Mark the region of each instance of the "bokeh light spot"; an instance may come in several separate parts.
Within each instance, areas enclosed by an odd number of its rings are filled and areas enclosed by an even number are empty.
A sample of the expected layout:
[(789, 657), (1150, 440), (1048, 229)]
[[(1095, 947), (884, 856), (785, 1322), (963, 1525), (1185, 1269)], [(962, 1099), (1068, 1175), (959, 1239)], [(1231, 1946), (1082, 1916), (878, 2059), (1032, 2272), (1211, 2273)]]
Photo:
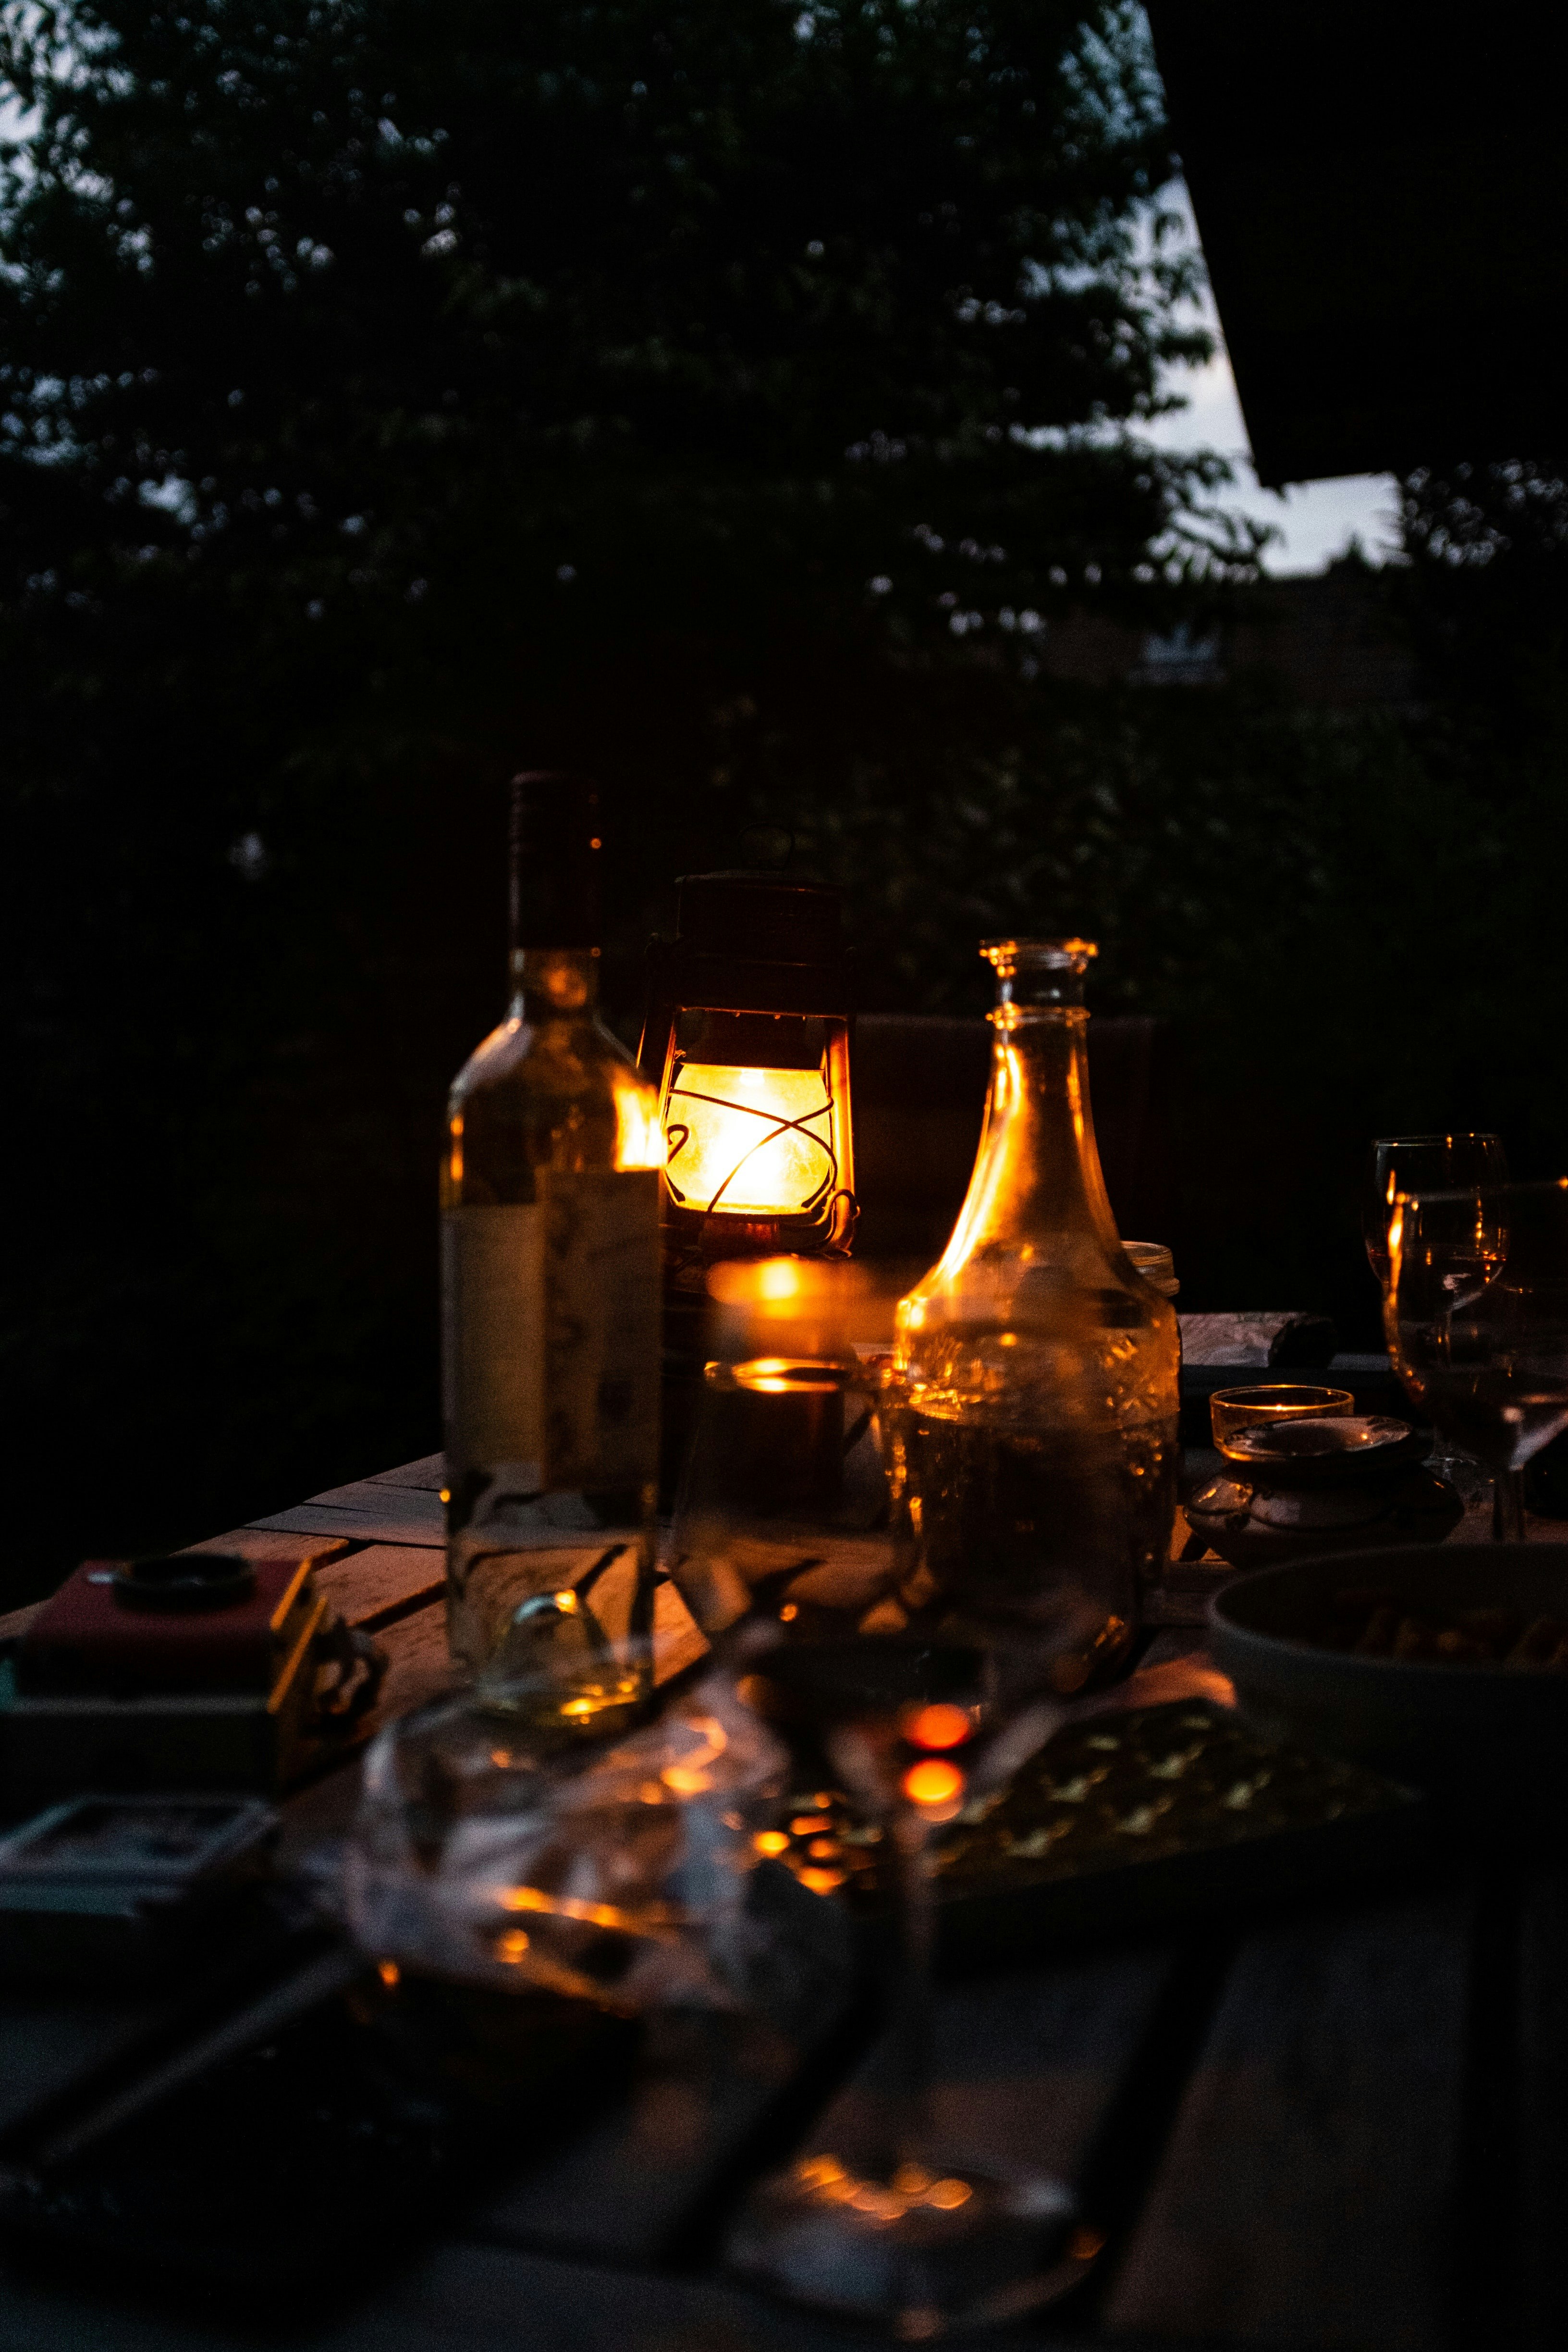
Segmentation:
[(961, 1745), (972, 1736), (973, 1722), (967, 1710), (952, 1703), (934, 1703), (919, 1707), (907, 1717), (903, 1726), (904, 1737), (910, 1744), (929, 1749), (948, 1749)]
[(964, 1786), (963, 1774), (953, 1764), (931, 1759), (911, 1767), (903, 1777), (902, 1787), (906, 1799), (922, 1808), (942, 1807), (952, 1803), (962, 1795)]

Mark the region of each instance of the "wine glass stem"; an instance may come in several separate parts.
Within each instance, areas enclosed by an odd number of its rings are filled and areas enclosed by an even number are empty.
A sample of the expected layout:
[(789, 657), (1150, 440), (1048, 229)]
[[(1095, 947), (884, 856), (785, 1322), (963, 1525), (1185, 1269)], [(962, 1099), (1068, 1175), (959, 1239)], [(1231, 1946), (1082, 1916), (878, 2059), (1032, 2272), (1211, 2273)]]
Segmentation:
[(898, 1813), (891, 1827), (896, 1863), (897, 1943), (892, 2008), (893, 2056), (892, 2155), (895, 2162), (918, 2160), (927, 2138), (931, 2032), (931, 1988), (935, 1910), (929, 1854), (930, 1823), (913, 1809)]
[(1522, 1471), (1500, 1469), (1493, 1475), (1492, 1540), (1500, 1542), (1521, 1542), (1525, 1540), (1524, 1494)]

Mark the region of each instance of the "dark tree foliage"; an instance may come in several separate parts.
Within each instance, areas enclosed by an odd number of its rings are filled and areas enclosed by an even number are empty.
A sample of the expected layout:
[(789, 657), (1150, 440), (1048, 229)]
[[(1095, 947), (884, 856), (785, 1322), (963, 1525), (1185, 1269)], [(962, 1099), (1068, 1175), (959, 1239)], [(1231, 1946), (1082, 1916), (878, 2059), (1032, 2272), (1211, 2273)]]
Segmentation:
[(1138, 247), (1134, 220), (1172, 169), (1153, 79), (1131, 14), (1019, 0), (872, 0), (803, 13), (769, 0), (516, 7), (491, 0), (91, 5), (15, 16), (8, 71), (43, 119), (13, 198), (3, 311), (8, 502), (26, 614), (191, 585), (301, 669), (484, 678), (486, 715), (599, 696), (605, 662), (742, 665), (775, 643), (858, 638), (866, 650), (947, 641), (970, 613), (1018, 615), (1163, 568), (1248, 551), (1187, 511), (1219, 469), (1148, 454), (1103, 428), (1153, 408), (1159, 363), (1202, 350), (1169, 310), (1191, 262)]
[(1410, 565), (1401, 601), (1436, 693), (1461, 717), (1467, 731), (1521, 751), (1552, 743), (1560, 761), (1568, 746), (1568, 464), (1561, 458), (1466, 463), (1415, 472), (1402, 485), (1403, 537)]
[[(4, 903), (28, 1147), (26, 1251), (5, 1328), (5, 1423), (32, 1470), (18, 1570), (43, 1576), (84, 1547), (187, 1538), (434, 1442), (432, 1168), (444, 1079), (497, 1011), (501, 782), (521, 759), (591, 761), (614, 801), (612, 1000), (635, 1026), (637, 944), (676, 871), (807, 837), (837, 795), (896, 835), (901, 775), (945, 745), (983, 775), (1032, 705), (1041, 630), (1068, 602), (1123, 604), (1247, 576), (1255, 549), (1210, 507), (1225, 467), (1138, 448), (1164, 362), (1203, 353), (1174, 308), (1190, 271), (1157, 205), (1173, 163), (1139, 16), (1117, 0), (867, 0), (810, 8), (773, 0), (11, 0), (0, 51), (23, 121), (0, 217), (0, 672), (7, 715)], [(853, 878), (874, 933), (879, 882), (864, 865)]]

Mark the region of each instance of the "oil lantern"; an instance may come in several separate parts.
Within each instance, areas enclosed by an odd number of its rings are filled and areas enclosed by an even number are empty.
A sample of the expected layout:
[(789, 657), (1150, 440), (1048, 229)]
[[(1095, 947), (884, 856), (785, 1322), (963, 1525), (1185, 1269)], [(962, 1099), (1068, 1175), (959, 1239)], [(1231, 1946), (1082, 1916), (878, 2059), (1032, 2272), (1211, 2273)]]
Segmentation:
[(847, 1255), (856, 1220), (850, 1109), (850, 998), (848, 960), (841, 943), (840, 895), (828, 887), (768, 875), (721, 873), (683, 877), (679, 884), (677, 936), (649, 944), (647, 1005), (639, 1058), (644, 1075), (658, 1087), (666, 1149), (664, 1221), (667, 1272), (673, 1288), (700, 1290), (707, 1268), (719, 1260), (784, 1255)]

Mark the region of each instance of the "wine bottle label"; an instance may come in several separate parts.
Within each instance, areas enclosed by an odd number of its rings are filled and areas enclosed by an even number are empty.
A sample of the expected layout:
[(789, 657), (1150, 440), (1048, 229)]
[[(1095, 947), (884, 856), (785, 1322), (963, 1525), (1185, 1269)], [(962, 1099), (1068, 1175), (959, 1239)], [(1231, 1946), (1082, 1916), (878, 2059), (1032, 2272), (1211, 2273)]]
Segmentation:
[(444, 1406), (450, 1475), (487, 1465), (519, 1465), (535, 1491), (638, 1486), (657, 1474), (660, 1328), (658, 1175), (656, 1171), (539, 1171), (533, 1204), (461, 1207), (443, 1216)]

